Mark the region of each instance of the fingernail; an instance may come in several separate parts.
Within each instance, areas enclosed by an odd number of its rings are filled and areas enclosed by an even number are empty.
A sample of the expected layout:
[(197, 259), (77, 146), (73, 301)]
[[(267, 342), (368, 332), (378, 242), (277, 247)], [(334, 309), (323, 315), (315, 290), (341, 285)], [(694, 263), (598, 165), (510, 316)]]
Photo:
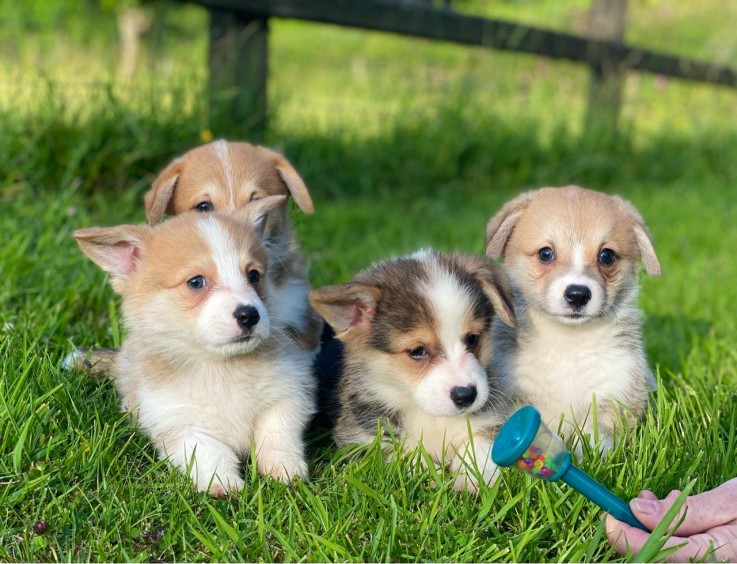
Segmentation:
[(635, 508), (639, 513), (646, 514), (655, 514), (658, 508), (657, 503), (651, 500), (636, 498), (633, 501)]

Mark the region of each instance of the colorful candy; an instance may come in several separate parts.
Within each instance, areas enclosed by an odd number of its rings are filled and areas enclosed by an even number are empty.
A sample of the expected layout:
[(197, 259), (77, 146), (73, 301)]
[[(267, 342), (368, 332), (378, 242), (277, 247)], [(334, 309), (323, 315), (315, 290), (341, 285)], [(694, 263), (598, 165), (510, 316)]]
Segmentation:
[(559, 467), (559, 461), (555, 460), (560, 456), (553, 456), (542, 451), (542, 449), (534, 445), (531, 445), (518, 460), (516, 464), (517, 468), (533, 476), (546, 479), (551, 477)]

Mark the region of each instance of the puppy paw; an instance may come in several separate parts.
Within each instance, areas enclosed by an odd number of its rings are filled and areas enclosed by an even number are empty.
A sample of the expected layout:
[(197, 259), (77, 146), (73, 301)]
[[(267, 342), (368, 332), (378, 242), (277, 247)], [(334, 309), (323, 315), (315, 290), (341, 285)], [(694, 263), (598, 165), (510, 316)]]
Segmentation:
[[(478, 473), (474, 470), (463, 471), (454, 479), (453, 488), (455, 491), (472, 493), (474, 494), (479, 491), (480, 483), (478, 477)], [(482, 481), (488, 486), (492, 486), (498, 477), (497, 466), (495, 464), (492, 469), (485, 468), (481, 476)]]
[(200, 488), (200, 491), (206, 491), (212, 496), (220, 498), (226, 498), (229, 494), (241, 491), (245, 485), (245, 481), (239, 476), (233, 475), (222, 478), (215, 476), (210, 484), (204, 488)]
[(489, 486), (493, 485), (499, 474), (497, 465), (490, 459), (491, 443), (481, 439), (477, 439), (474, 450), (468, 449), (463, 457), (459, 457), (456, 461), (454, 465), (458, 473), (454, 481), (453, 487), (455, 491), (465, 491), (471, 493), (477, 493), (482, 482)]
[(463, 473), (455, 477), (453, 484), (453, 489), (458, 492), (465, 492), (474, 494), (478, 492), (478, 483), (477, 479), (473, 476), (467, 473)]
[(84, 353), (76, 349), (66, 355), (62, 361), (61, 367), (63, 371), (80, 370), (91, 367)]
[(102, 376), (111, 374), (117, 352), (115, 349), (106, 349), (102, 348), (96, 349), (76, 348), (66, 355), (62, 361), (61, 368), (66, 371), (70, 371), (74, 370), (87, 372), (93, 376)]
[(274, 452), (270, 453), (262, 453), (258, 456), (257, 463), (259, 471), (262, 475), (267, 475), (283, 483), (289, 483), (295, 478), (306, 479), (308, 475), (308, 466), (306, 461), (302, 457), (280, 452)]

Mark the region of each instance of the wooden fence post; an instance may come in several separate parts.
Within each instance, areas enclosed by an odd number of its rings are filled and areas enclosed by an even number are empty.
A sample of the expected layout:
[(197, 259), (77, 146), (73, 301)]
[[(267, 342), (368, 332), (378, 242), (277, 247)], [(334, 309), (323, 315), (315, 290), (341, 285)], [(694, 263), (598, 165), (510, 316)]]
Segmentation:
[[(597, 51), (595, 45), (591, 54), (591, 71), (586, 128), (591, 130), (615, 132), (622, 102), (622, 96), (627, 71), (605, 56), (606, 51)], [(621, 45), (624, 41), (627, 0), (593, 0), (590, 16), (590, 34), (593, 39), (614, 42)]]
[(245, 15), (225, 10), (210, 9), (209, 68), (210, 123), (217, 128), (224, 126), (255, 139), (262, 139), (266, 124), (266, 112), (267, 108), (266, 89), (268, 66), (268, 21), (266, 17)]

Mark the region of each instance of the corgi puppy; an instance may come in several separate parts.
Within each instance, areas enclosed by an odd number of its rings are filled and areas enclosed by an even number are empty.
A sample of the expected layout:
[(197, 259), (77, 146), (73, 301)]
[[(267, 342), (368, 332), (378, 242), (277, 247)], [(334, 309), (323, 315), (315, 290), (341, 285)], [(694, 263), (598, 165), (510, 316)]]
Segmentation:
[[(284, 157), (269, 149), (242, 142), (230, 142), (218, 140), (193, 149), (173, 161), (159, 174), (144, 197), (147, 220), (152, 225), (161, 222), (166, 214), (173, 216), (192, 211), (206, 213), (214, 211), (232, 212), (264, 197), (278, 195), (291, 195), (301, 210), (310, 215), (313, 211), (313, 202), (301, 177)], [(273, 299), (273, 316), (285, 321), (284, 330), (291, 334), (304, 350), (318, 352), (323, 326), (322, 319), (309, 307), (308, 296), (310, 288), (305, 261), (298, 248), (288, 219), (287, 206), (282, 206), (270, 213), (265, 230), (265, 244), (269, 245), (272, 258)], [(100, 348), (91, 350), (77, 349), (65, 361), (65, 367), (85, 368), (96, 374), (108, 373), (117, 350)]]
[(337, 389), (339, 409), (333, 437), (338, 446), (369, 443), (374, 440), (380, 423), (387, 439), (392, 432), (409, 451), (421, 443), (437, 464), (448, 463), (451, 470), (458, 473), (454, 486), (458, 489), (477, 490), (479, 474), (486, 483), (493, 482), (496, 468), (489, 456), (493, 438), (508, 413), (504, 394), (488, 368), (492, 353), (491, 321), (495, 312), (506, 325), (515, 326), (512, 298), (503, 276), (495, 266), (481, 257), (423, 251), (411, 256), (382, 262), (357, 275), (350, 283), (312, 290), (310, 297), (311, 304), (334, 330), (344, 349)]
[(286, 337), (283, 318), (275, 317), (273, 259), (264, 241), (269, 211), (284, 203), (285, 196), (265, 198), (231, 214), (184, 214), (156, 226), (125, 225), (116, 227), (79, 229), (74, 235), (82, 251), (110, 275), (113, 288), (122, 296), (122, 319), (128, 334), (112, 365), (112, 375), (122, 399), (122, 409), (131, 413), (140, 429), (152, 440), (162, 458), (167, 458), (192, 479), (198, 489), (219, 496), (242, 489), (244, 483), (239, 462), (253, 450), (259, 471), (281, 481), (308, 476), (303, 433), (315, 409), (315, 384), (311, 372), (311, 356)]
[[(618, 423), (623, 421), (630, 425), (644, 413), (648, 400), (648, 393), (657, 387), (644, 352), (641, 314), (636, 306), (640, 259), (649, 275), (660, 275), (661, 268), (643, 218), (631, 204), (620, 198), (574, 186), (547, 188), (524, 193), (506, 204), (488, 224), (486, 232), (486, 255), (493, 260), (502, 257), (515, 297), (518, 326), (494, 323), (495, 351), (491, 364), (520, 402), (532, 404), (540, 411), (544, 421), (555, 429), (563, 418), (562, 433), (570, 437), (576, 424), (595, 441), (599, 441), (603, 453), (612, 446)], [(594, 437), (594, 419), (593, 400), (595, 400), (598, 437)], [(580, 459), (582, 448), (579, 443), (576, 452)]]

